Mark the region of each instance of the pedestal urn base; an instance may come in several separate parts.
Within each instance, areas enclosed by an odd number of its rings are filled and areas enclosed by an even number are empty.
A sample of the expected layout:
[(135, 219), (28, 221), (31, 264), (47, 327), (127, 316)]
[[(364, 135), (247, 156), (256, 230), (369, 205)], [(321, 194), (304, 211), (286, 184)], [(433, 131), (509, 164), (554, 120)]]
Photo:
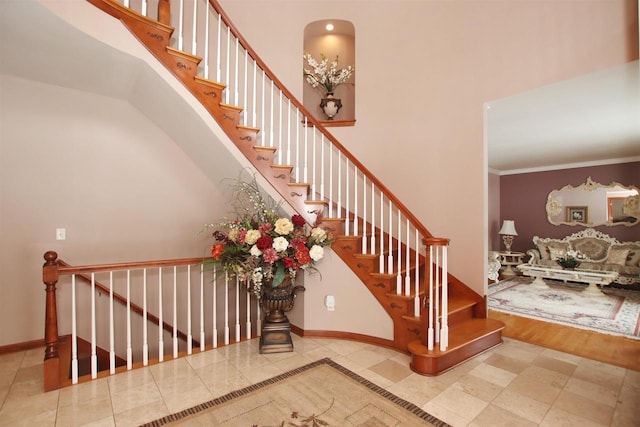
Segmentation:
[(274, 288), (270, 283), (263, 283), (261, 301), (260, 299), (261, 306), (265, 313), (265, 316), (261, 332), (259, 352), (262, 354), (269, 353), (274, 353), (289, 352), (293, 351), (293, 345), (290, 333), (291, 326), (285, 313), (293, 309), (297, 291), (304, 291), (304, 286), (294, 286), (291, 282), (290, 278), (286, 278), (280, 285)]

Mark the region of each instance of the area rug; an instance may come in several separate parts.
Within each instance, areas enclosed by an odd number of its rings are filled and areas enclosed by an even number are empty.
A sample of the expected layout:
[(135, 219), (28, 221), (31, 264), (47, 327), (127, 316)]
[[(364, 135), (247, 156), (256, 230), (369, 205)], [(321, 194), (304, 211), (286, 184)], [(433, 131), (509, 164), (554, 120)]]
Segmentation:
[(411, 403), (398, 397), (327, 358), (312, 363), (267, 380), (185, 410), (145, 424), (145, 427), (169, 425), (192, 426), (227, 426), (265, 427), (272, 426), (367, 426), (374, 427), (397, 426), (449, 426)]
[(505, 313), (613, 335), (618, 335), (640, 340), (640, 292), (605, 288), (605, 292), (598, 295), (584, 294), (584, 285), (545, 280), (548, 288), (531, 285), (532, 278), (518, 277), (489, 285), (488, 293), (488, 305), (489, 309)]

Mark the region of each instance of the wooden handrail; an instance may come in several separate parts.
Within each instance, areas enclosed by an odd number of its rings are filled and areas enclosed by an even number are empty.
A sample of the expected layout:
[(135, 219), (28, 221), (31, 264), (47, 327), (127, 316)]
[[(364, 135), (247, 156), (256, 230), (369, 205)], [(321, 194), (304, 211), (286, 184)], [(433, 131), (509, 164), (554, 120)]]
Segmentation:
[(423, 237), (432, 237), (432, 235), (427, 229), (399, 199), (372, 173), (344, 146), (324, 127), (320, 121), (313, 116), (291, 92), (280, 81), (239, 32), (219, 4), (217, 0), (209, 0), (210, 3), (228, 27), (233, 35), (237, 38), (244, 49), (248, 52), (250, 56), (291, 102), (304, 113), (305, 117), (337, 148), (348, 158), (350, 162), (366, 175), (369, 182), (375, 183), (376, 187), (384, 193), (388, 200), (391, 200), (396, 207), (414, 224)]

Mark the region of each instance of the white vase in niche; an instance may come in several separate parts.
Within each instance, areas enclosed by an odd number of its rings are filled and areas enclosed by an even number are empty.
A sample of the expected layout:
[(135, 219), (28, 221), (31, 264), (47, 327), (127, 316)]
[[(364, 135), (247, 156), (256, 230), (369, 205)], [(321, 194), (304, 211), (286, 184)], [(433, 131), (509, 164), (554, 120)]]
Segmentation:
[(339, 111), (342, 106), (340, 99), (334, 98), (333, 93), (327, 93), (325, 98), (321, 100), (320, 106), (328, 120), (332, 120)]

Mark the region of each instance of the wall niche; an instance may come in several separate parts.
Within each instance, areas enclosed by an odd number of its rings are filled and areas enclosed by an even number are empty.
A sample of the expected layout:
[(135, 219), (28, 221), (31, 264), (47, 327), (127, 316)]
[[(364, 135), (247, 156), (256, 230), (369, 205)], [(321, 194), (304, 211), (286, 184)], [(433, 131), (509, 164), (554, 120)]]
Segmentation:
[[(349, 21), (333, 19), (325, 19), (309, 23), (304, 30), (303, 53), (310, 54), (319, 64), (322, 59), (322, 54), (328, 58), (330, 67), (333, 60), (338, 56), (338, 70), (351, 66), (355, 66), (355, 30), (353, 24)], [(324, 91), (315, 89), (308, 83), (303, 74), (303, 104), (312, 115), (326, 126), (353, 126), (355, 122), (355, 87), (356, 71), (348, 80), (336, 88), (333, 94), (334, 98), (339, 99), (342, 105), (337, 114), (330, 121), (320, 106), (324, 97)], [(303, 60), (303, 69), (310, 69), (309, 64)]]

